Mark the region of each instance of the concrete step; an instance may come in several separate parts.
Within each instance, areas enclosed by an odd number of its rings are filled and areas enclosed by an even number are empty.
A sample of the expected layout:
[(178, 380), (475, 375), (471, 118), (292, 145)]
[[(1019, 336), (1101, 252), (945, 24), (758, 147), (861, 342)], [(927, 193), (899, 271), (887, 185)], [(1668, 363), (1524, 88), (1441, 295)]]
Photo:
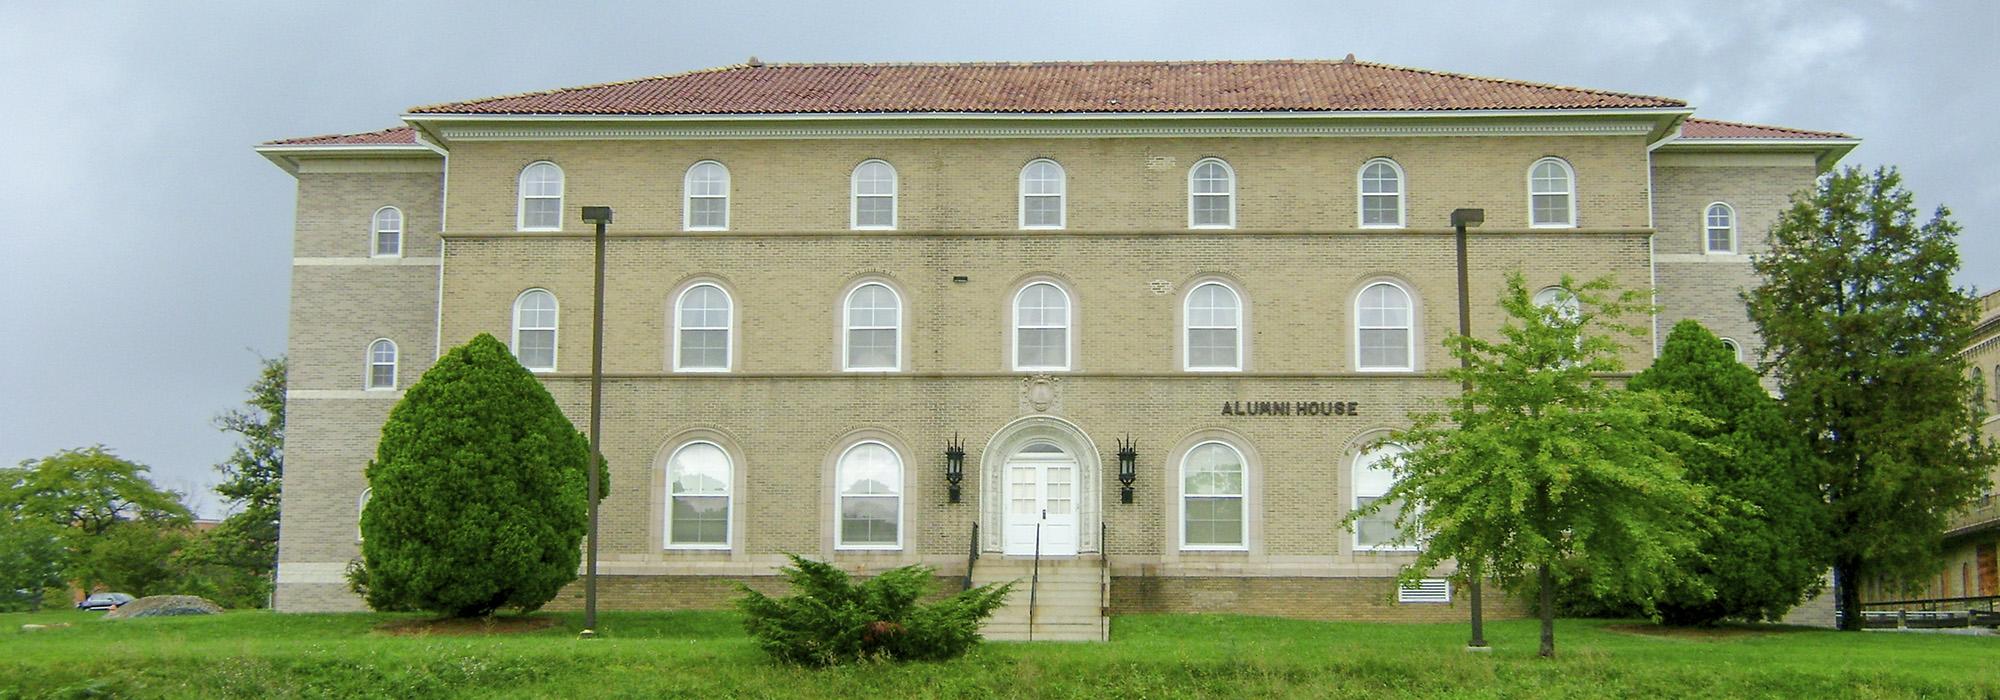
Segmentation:
[(982, 628), (982, 635), (985, 639), (993, 641), (1066, 641), (1089, 642), (1104, 641), (1105, 628), (1095, 623), (1087, 624), (1042, 624), (1038, 622), (1033, 628), (1031, 636), (1028, 625), (1022, 624), (990, 624)]

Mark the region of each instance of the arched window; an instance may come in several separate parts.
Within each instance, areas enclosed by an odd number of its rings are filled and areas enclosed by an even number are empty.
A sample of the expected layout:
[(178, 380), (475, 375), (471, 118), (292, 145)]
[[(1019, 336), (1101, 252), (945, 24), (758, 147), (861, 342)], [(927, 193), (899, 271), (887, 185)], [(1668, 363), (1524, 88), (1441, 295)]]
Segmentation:
[(550, 292), (540, 289), (531, 289), (522, 293), (517, 299), (514, 310), (513, 351), (522, 365), (532, 371), (553, 371), (556, 366), (558, 306), (556, 299)]
[(844, 369), (852, 371), (894, 371), (900, 369), (900, 299), (896, 292), (886, 285), (878, 282), (870, 282), (856, 286), (848, 295), (844, 303), (845, 329), (845, 352)]
[(1974, 408), (1980, 410), (1985, 411), (1988, 397), (1986, 393), (1986, 383), (1981, 368), (1973, 367), (1971, 376), (1974, 387)]
[(1070, 370), (1070, 339), (1071, 311), (1068, 293), (1050, 282), (1036, 282), (1024, 286), (1017, 294), (1014, 301), (1014, 370)]
[[(1352, 470), (1352, 508), (1356, 509), (1382, 499), (1397, 481), (1392, 468), (1394, 458), (1406, 452), (1405, 448), (1395, 445), (1378, 445), (1355, 457)], [(1401, 502), (1393, 502), (1383, 507), (1373, 515), (1357, 519), (1354, 525), (1354, 548), (1358, 551), (1400, 550), (1413, 551), (1408, 545), (1392, 545), (1391, 541), (1401, 534), (1395, 523), (1402, 507)]]
[(1743, 354), (1740, 346), (1738, 342), (1730, 338), (1720, 338), (1722, 344), (1731, 354), (1734, 359), (1739, 362), (1743, 360)]
[(1242, 369), (1242, 306), (1239, 295), (1230, 287), (1220, 282), (1211, 281), (1195, 285), (1186, 296), (1184, 311), (1184, 369), (1192, 371), (1233, 371)]
[(1240, 451), (1225, 442), (1209, 441), (1200, 444), (1189, 450), (1182, 460), (1182, 548), (1187, 549), (1242, 549), (1246, 547), (1247, 521), (1245, 515), (1246, 474), (1245, 461)]
[(731, 459), (720, 446), (708, 441), (692, 441), (675, 450), (668, 462), (668, 511), (665, 526), (665, 545), (670, 548), (724, 548), (729, 547), (732, 473)]
[(1559, 286), (1555, 286), (1542, 289), (1533, 297), (1533, 302), (1536, 306), (1555, 310), (1560, 317), (1572, 321), (1581, 317), (1581, 310), (1580, 301), (1571, 291)]
[(364, 541), (365, 535), (361, 526), (361, 519), (372, 496), (372, 488), (364, 488), (357, 500), (357, 519), (356, 523), (357, 533), (357, 542)]
[(1706, 253), (1732, 254), (1736, 252), (1736, 229), (1733, 208), (1725, 203), (1717, 202), (1709, 205), (1705, 211), (1704, 222)]
[(398, 208), (391, 206), (386, 206), (377, 210), (372, 217), (372, 257), (400, 257), (402, 253), (403, 216)]
[(1558, 158), (1545, 158), (1535, 162), (1529, 172), (1531, 225), (1535, 227), (1571, 227), (1575, 226), (1574, 176), (1570, 165)]
[(1356, 301), (1356, 335), (1357, 369), (1361, 371), (1413, 371), (1413, 304), (1410, 294), (1400, 285), (1389, 282), (1378, 282), (1363, 289)]
[(1360, 226), (1364, 228), (1398, 228), (1404, 226), (1404, 176), (1399, 165), (1387, 158), (1377, 158), (1364, 163), (1358, 174)]
[(1215, 158), (1206, 158), (1196, 163), (1189, 171), (1189, 224), (1191, 228), (1233, 228), (1235, 224), (1235, 181), (1233, 171), (1226, 162)]
[(371, 390), (394, 390), (397, 384), (398, 348), (393, 341), (385, 338), (372, 341), (368, 351), (368, 370), (365, 388)]
[(864, 549), (894, 549), (900, 547), (902, 463), (896, 452), (883, 442), (865, 441), (853, 445), (841, 456), (837, 466), (838, 508), (837, 546), (841, 548)]
[(714, 161), (701, 161), (690, 167), (684, 178), (685, 205), (684, 210), (684, 230), (726, 230), (728, 226), (729, 173), (723, 165)]
[(549, 162), (543, 161), (530, 164), (521, 173), (519, 179), (519, 203), (517, 217), (517, 229), (525, 231), (537, 231), (560, 230), (564, 191), (564, 174), (559, 167)]
[(688, 287), (676, 300), (674, 367), (675, 371), (727, 371), (731, 365), (732, 309), (730, 295), (719, 286), (709, 283), (698, 283)]
[(1020, 176), (1020, 227), (1026, 229), (1062, 229), (1065, 225), (1066, 174), (1062, 166), (1050, 159), (1038, 159), (1028, 163), (1022, 170)]
[(857, 166), (851, 175), (851, 227), (855, 229), (894, 229), (897, 224), (897, 173), (891, 165), (881, 160), (868, 160)]

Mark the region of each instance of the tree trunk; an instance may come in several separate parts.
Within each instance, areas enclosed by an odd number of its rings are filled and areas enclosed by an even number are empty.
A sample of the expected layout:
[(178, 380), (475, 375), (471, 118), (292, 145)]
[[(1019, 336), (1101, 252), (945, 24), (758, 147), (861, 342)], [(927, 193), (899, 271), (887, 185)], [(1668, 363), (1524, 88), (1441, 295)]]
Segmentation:
[(1554, 597), (1551, 567), (1544, 563), (1538, 569), (1537, 575), (1539, 591), (1539, 612), (1541, 624), (1540, 646), (1539, 655), (1545, 658), (1552, 658), (1554, 654)]
[(1860, 563), (1857, 557), (1838, 557), (1834, 566), (1834, 582), (1840, 619), (1838, 627), (1843, 631), (1861, 631), (1863, 626), (1860, 598)]

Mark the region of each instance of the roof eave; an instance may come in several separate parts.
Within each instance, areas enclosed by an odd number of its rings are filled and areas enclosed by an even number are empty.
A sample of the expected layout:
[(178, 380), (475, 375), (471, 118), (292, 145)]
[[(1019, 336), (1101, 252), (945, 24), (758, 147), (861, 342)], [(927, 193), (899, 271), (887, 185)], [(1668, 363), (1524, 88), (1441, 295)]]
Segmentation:
[(1698, 152), (1773, 152), (1812, 153), (1816, 155), (1817, 172), (1827, 172), (1850, 152), (1861, 144), (1862, 140), (1857, 138), (1681, 138), (1668, 139), (1653, 146), (1654, 150)]
[(442, 154), (435, 148), (420, 144), (265, 144), (254, 147), (255, 151), (292, 175), (298, 174), (299, 159), (309, 157), (372, 157), (405, 158), (437, 157)]
[(856, 121), (883, 120), (1174, 120), (1452, 118), (1580, 116), (1663, 116), (1682, 117), (1694, 113), (1691, 107), (1603, 107), (1583, 108), (1440, 109), (1434, 110), (1345, 110), (1137, 112), (894, 112), (627, 114), (543, 113), (524, 114), (484, 113), (407, 112), (400, 116), (407, 123), (487, 121), (643, 122), (662, 121)]

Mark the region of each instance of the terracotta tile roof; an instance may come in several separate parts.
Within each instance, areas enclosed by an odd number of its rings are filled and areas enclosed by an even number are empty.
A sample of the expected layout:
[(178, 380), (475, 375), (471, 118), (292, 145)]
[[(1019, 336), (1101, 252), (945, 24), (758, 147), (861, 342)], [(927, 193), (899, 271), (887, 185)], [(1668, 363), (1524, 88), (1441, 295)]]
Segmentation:
[(915, 113), (1125, 113), (1431, 111), (1505, 109), (1683, 108), (1686, 103), (1674, 99), (1480, 77), (1349, 60), (1341, 61), (1083, 62), (899, 64), (745, 64), (620, 82), (417, 107), (414, 114), (538, 114), (619, 115)]
[(354, 134), (337, 134), (276, 140), (264, 144), (276, 146), (305, 145), (369, 146), (374, 145), (416, 145), (414, 128), (407, 126), (399, 126), (378, 131)]
[(1781, 127), (1747, 124), (1703, 119), (1689, 118), (1683, 122), (1680, 134), (1682, 138), (1701, 139), (1854, 139), (1850, 135), (1834, 132), (1811, 131)]

